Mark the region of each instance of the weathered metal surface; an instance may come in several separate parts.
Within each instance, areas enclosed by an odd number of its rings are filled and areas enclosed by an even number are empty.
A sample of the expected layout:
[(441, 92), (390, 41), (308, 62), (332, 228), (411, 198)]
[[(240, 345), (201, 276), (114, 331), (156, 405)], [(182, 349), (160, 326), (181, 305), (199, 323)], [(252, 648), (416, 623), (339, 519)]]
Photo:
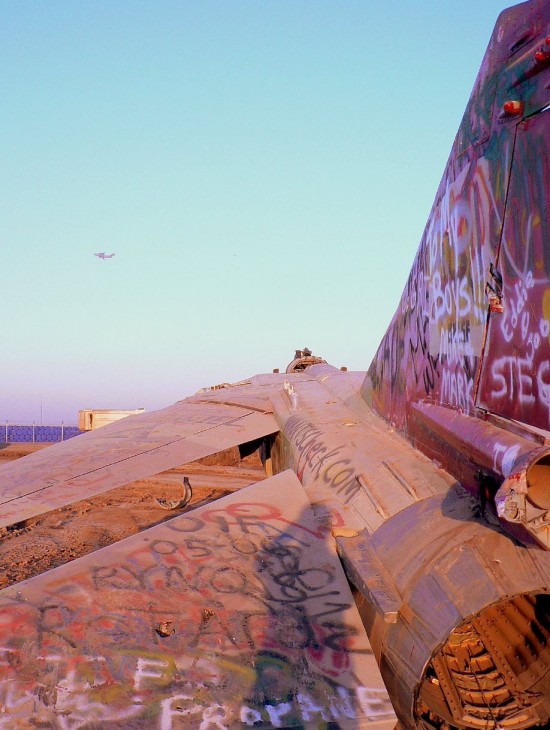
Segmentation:
[[(500, 415), (550, 430), (550, 186), (550, 110), (535, 115), (519, 124), (517, 128), (511, 178), (498, 265), (503, 280), (502, 291), (503, 313), (490, 313), (486, 353), (482, 369), (478, 405)], [(550, 104), (550, 90), (545, 101)]]
[(0, 526), (8, 525), (162, 471), (275, 432), (279, 427), (269, 411), (269, 402), (262, 398), (263, 412), (233, 405), (217, 403), (183, 401), (161, 411), (130, 417), (79, 437), (77, 441), (72, 441), (26, 457), (24, 462), (15, 462), (0, 469)]
[(4, 728), (58, 727), (62, 730), (91, 727), (227, 730), (231, 728), (322, 728), (332, 721), (338, 728), (393, 728), (396, 720), (329, 534), (316, 520), (296, 475), (286, 472), (208, 506), (179, 517), (73, 563), (0, 592), (0, 683), (1, 723)]
[(423, 452), (435, 456), (479, 501), (481, 510), (493, 508), (501, 519), (503, 528), (512, 535), (526, 544), (537, 542), (546, 549), (550, 549), (550, 444), (544, 445), (504, 430), (495, 425), (434, 404), (419, 402), (410, 405), (410, 422), (414, 425), (415, 443), (421, 446)]
[[(338, 538), (339, 550), (350, 575), (357, 575), (367, 583), (361, 612), (396, 710), (406, 727), (413, 727), (412, 717), (441, 726), (442, 721), (461, 728), (529, 727), (547, 722), (550, 713), (549, 650), (547, 643), (550, 626), (548, 586), (550, 579), (550, 554), (545, 551), (520, 548), (502, 532), (488, 527), (480, 515), (477, 503), (458, 486), (448, 492), (419, 502), (391, 518), (371, 537), (363, 533), (354, 538)], [(470, 658), (479, 656), (480, 663), (468, 667), (468, 637), (459, 636), (473, 621), (491, 624), (496, 606), (503, 610), (515, 595), (519, 605), (527, 595), (532, 606), (531, 629), (526, 631), (527, 620), (492, 626), (483, 650), (476, 650)], [(442, 650), (457, 659), (448, 658), (454, 675), (445, 686), (435, 661)], [(464, 696), (464, 689), (474, 684), (478, 697)], [(491, 663), (500, 664), (501, 673), (497, 678), (491, 671)], [(540, 646), (531, 643), (530, 631), (538, 635)], [(453, 697), (457, 694), (463, 697), (453, 709)], [(376, 559), (383, 566), (376, 569)]]
[(480, 419), (468, 416), (458, 411), (453, 411), (435, 404), (419, 402), (410, 405), (410, 419), (415, 425), (414, 430), (422, 444), (423, 449), (442, 459), (445, 467), (460, 478), (461, 483), (475, 493), (479, 492), (479, 483), (473, 479), (474, 472), (482, 472), (502, 481), (514, 472), (515, 466), (531, 455), (536, 459), (550, 453), (550, 446), (544, 446), (537, 442), (519, 436)]
[[(320, 364), (292, 377), (293, 402), (281, 376), (263, 377), (261, 391), (269, 392), (278, 431), (271, 454), (275, 470), (292, 466), (313, 503), (314, 518), (306, 516), (301, 482), (287, 472), (262, 483), (261, 498), (246, 491), (232, 496), (225, 507), (207, 507), (15, 587), (4, 594), (6, 664), (5, 703), (11, 712), (32, 713), (37, 720), (73, 717), (78, 723), (87, 712), (96, 724), (114, 722), (123, 727), (150, 727), (150, 712), (158, 728), (193, 727), (210, 721), (231, 729), (233, 722), (276, 728), (277, 712), (286, 712), (284, 728), (308, 721), (313, 728), (332, 720), (342, 727), (359, 727), (377, 707), (364, 702), (371, 675), (355, 629), (348, 633), (348, 603), (333, 588), (325, 552), (327, 528), (337, 533), (340, 553), (361, 596), (361, 611), (395, 708), (405, 727), (451, 720), (460, 728), (474, 728), (470, 706), (482, 717), (488, 706), (461, 689), (460, 680), (451, 673), (454, 651), (465, 628), (471, 618), (482, 625), (494, 605), (513, 611), (531, 594), (542, 633), (550, 623), (543, 595), (550, 584), (550, 552), (522, 548), (482, 518), (478, 503), (458, 488), (448, 490), (455, 480), (415, 449), (359, 399), (360, 378)], [(279, 634), (295, 636), (296, 611), (311, 595), (311, 602), (300, 612), (300, 635), (295, 644), (330, 658), (320, 647), (352, 655), (354, 671), (361, 681), (340, 680), (341, 658), (330, 660), (330, 691), (324, 674), (312, 676), (290, 646), (284, 647), (294, 672), (292, 685), (273, 699), (258, 693), (257, 674), (247, 671), (266, 651), (255, 643), (246, 658), (241, 644), (255, 638), (256, 626), (271, 641), (265, 616), (273, 616)], [(544, 699), (550, 694), (544, 679), (545, 653), (537, 650), (525, 678), (500, 657), (509, 633), (498, 630), (489, 632), (484, 656), (502, 669), (490, 689), (493, 699), (503, 682), (508, 701), (496, 710), (488, 699), (495, 722), (483, 726), (529, 727), (550, 718)], [(311, 620), (317, 618), (329, 633), (321, 647)], [(301, 645), (304, 630), (314, 643)], [(195, 404), (215, 412), (219, 405)], [(208, 652), (196, 654), (202, 640)], [(246, 622), (234, 624), (244, 611)]]
[[(290, 466), (295, 470), (311, 500), (324, 505), (338, 521), (335, 526), (345, 525), (349, 529), (375, 531), (389, 517), (419, 500), (447, 490), (453, 480), (419, 452), (413, 448), (384, 421), (370, 410), (358, 397), (360, 382), (354, 373), (343, 373), (327, 366), (313, 366), (307, 371), (317, 378), (306, 381), (295, 380), (293, 386), (298, 405), (295, 410), (285, 391), (271, 394), (275, 415), (282, 429), (272, 449), (274, 471)], [(334, 393), (338, 390), (345, 394), (345, 403)]]
[[(534, 54), (544, 48), (550, 31), (550, 3), (532, 0), (503, 12), (499, 17), (447, 164), (410, 276), (397, 311), (373, 361), (363, 391), (366, 400), (401, 428), (408, 429), (408, 404), (422, 398), (476, 415), (476, 405), (550, 431), (550, 186), (550, 112), (542, 110), (550, 103), (550, 62), (536, 63)], [(502, 276), (502, 313), (492, 312), (487, 347), (483, 349), (491, 292), (486, 285), (498, 290), (498, 274)], [(503, 112), (506, 101), (520, 100), (520, 116)], [(482, 379), (477, 404), (476, 391), (483, 357)], [(491, 276), (491, 264), (498, 273)]]
[[(549, 602), (545, 596), (550, 584), (550, 553), (531, 547), (521, 547), (497, 526), (496, 515), (487, 523), (477, 488), (469, 496), (450, 476), (418, 451), (364, 405), (362, 411), (352, 393), (353, 386), (344, 374), (337, 375), (345, 402), (334, 396), (335, 371), (324, 365), (309, 368), (310, 380), (292, 381), (292, 400), (286, 387), (271, 396), (281, 429), (271, 450), (275, 470), (289, 463), (299, 476), (319, 516), (326, 515), (332, 526), (348, 576), (360, 592), (361, 613), (399, 718), (406, 728), (420, 723), (439, 728), (446, 722), (457, 728), (496, 727), (522, 728), (544, 723), (550, 719), (550, 684), (546, 680), (550, 659), (545, 648), (550, 629)], [(545, 461), (549, 448), (473, 418), (432, 404), (414, 405), (418, 433), (431, 434), (434, 448), (444, 444), (449, 453), (459, 454), (473, 475), (481, 470), (493, 476), (495, 488), (506, 478), (512, 479), (530, 458)], [(468, 630), (471, 620), (480, 626), (491, 625), (495, 616), (513, 615), (523, 604), (531, 606), (533, 616), (519, 625), (524, 627), (536, 617), (536, 632), (544, 646), (524, 660), (521, 671), (506, 653), (523, 652), (524, 630), (512, 634), (500, 625), (491, 629)], [(459, 658), (478, 641), (484, 672), (476, 662), (458, 671)], [(486, 698), (466, 686), (482, 680)]]
[[(521, 546), (501, 529), (489, 505), (510, 522), (519, 519), (543, 545), (550, 546), (550, 457), (544, 440), (550, 438), (550, 109), (550, 3), (532, 0), (500, 14), (459, 130), (401, 302), (366, 377), (318, 364), (299, 372), (261, 376), (208, 389), (156, 417), (137, 418), (43, 454), (23, 466), (0, 469), (4, 524), (228, 447), (270, 435), (263, 444), (274, 471), (295, 470), (265, 481), (252, 500), (236, 494), (220, 508), (207, 507), (4, 593), (4, 703), (18, 728), (19, 716), (69, 727), (110, 722), (118, 727), (150, 727), (149, 711), (158, 727), (320, 727), (331, 722), (339, 728), (393, 722), (385, 704), (372, 705), (370, 656), (340, 587), (333, 594), (334, 555), (323, 529), (329, 526), (337, 537), (339, 552), (358, 591), (358, 604), (402, 728), (520, 730), (550, 722), (550, 554), (526, 539)], [(423, 455), (393, 429), (397, 428), (429, 456)], [(313, 503), (313, 520), (299, 482)]]

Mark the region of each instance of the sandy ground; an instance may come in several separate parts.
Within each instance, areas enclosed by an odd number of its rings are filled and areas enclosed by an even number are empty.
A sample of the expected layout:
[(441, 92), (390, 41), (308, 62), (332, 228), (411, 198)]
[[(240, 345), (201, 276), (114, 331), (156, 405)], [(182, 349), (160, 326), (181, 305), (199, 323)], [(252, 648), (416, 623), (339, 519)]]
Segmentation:
[[(5, 528), (0, 528), (0, 589), (65, 563), (192, 509), (217, 499), (228, 493), (261, 480), (266, 476), (257, 452), (241, 460), (238, 449), (231, 449), (218, 455), (132, 483), (90, 499), (86, 499)], [(0, 466), (48, 446), (47, 444), (12, 444), (0, 450)], [(189, 478), (193, 493), (192, 501), (186, 507), (168, 511), (160, 507), (155, 498), (174, 500), (181, 499), (183, 474)]]

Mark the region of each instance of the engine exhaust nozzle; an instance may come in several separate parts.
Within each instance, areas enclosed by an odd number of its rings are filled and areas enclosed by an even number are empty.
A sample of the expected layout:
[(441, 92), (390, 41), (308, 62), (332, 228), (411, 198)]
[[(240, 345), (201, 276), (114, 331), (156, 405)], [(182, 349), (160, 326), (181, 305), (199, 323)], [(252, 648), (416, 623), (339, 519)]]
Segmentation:
[(535, 546), (527, 548), (502, 531), (495, 518), (493, 525), (481, 516), (479, 503), (458, 485), (445, 494), (419, 501), (390, 518), (374, 534), (338, 539), (339, 550), (349, 576), (360, 593), (358, 605), (394, 707), (404, 728), (516, 730), (544, 725), (550, 721), (550, 553)]

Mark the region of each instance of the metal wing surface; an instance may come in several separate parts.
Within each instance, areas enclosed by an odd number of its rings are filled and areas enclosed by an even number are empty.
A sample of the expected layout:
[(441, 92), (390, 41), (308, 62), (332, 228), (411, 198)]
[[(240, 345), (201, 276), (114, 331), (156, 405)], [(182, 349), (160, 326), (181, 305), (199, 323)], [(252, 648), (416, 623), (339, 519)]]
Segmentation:
[(256, 388), (246, 386), (237, 391), (240, 399), (225, 400), (228, 394), (216, 391), (187, 399), (159, 411), (132, 416), (31, 455), (0, 468), (0, 528), (135, 481), (278, 431), (269, 399)]
[(289, 470), (234, 494), (0, 592), (0, 702), (2, 706), (2, 728), (58, 727), (63, 729), (93, 727), (225, 730), (236, 728), (394, 728), (396, 719), (329, 532), (315, 514), (295, 473)]

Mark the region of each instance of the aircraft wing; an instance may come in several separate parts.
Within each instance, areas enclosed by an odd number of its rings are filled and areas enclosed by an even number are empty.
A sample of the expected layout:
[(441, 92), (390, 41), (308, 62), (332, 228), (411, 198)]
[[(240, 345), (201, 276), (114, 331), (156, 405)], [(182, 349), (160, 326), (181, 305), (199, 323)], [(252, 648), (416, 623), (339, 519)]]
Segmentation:
[(236, 493), (0, 592), (0, 702), (2, 706), (2, 727), (89, 727), (146, 728), (227, 729), (235, 727), (276, 728), (394, 728), (396, 719), (338, 557), (332, 536), (316, 518), (300, 482), (290, 470)]
[(162, 410), (126, 418), (19, 460), (0, 469), (0, 527), (16, 523), (28, 518), (107, 491), (131, 482), (279, 431), (268, 397), (254, 392), (239, 392), (240, 399), (227, 400), (227, 393), (215, 392), (183, 400)]

